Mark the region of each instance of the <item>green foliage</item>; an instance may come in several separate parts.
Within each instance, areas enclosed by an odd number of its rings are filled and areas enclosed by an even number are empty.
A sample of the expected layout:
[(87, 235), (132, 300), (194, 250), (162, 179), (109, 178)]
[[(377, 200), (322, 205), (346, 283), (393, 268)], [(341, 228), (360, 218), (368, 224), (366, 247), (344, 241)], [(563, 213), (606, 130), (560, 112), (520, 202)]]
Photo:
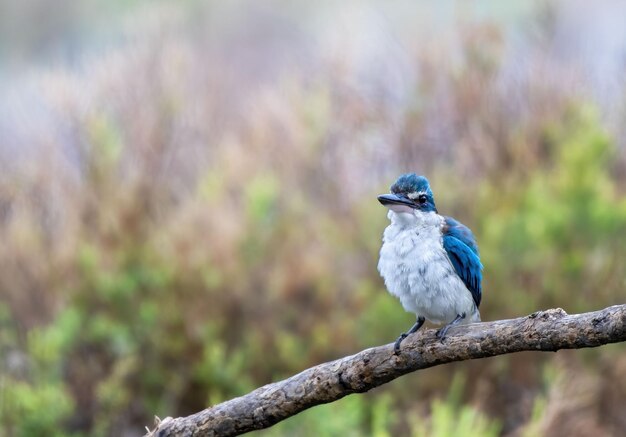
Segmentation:
[(339, 435), (354, 436), (359, 436), (364, 434), (363, 426), (365, 421), (367, 406), (362, 396), (352, 395), (328, 405), (317, 406), (283, 422), (268, 430), (260, 433), (261, 435), (274, 436), (300, 435), (307, 437), (319, 436), (330, 437)]
[(207, 405), (212, 405), (225, 401), (234, 393), (245, 393), (255, 388), (254, 385), (246, 375), (249, 371), (246, 361), (247, 350), (241, 349), (237, 350), (227, 355), (226, 346), (218, 340), (218, 336), (213, 333), (212, 335), (206, 335), (207, 341), (204, 346), (202, 358), (195, 366), (195, 379), (204, 386), (209, 387), (207, 401)]
[[(63, 380), (63, 356), (72, 346), (73, 339), (78, 328), (76, 314), (71, 311), (65, 311), (57, 317), (57, 323), (44, 328), (35, 329), (29, 332), (24, 357), (16, 349), (16, 338), (6, 336), (10, 331), (3, 331), (5, 335), (0, 346), (4, 359), (27, 360), (26, 365), (29, 374), (23, 375), (15, 369), (6, 369), (0, 378), (0, 422), (3, 435), (13, 435), (23, 437), (38, 435), (67, 436), (71, 434), (63, 430), (64, 424), (71, 416), (76, 407), (68, 387)], [(0, 324), (6, 321), (7, 314), (2, 314), (0, 318)]]
[(426, 424), (423, 420), (413, 419), (413, 429), (412, 436), (417, 437), (446, 437), (450, 436), (469, 437), (481, 437), (498, 436), (500, 432), (500, 427), (497, 421), (493, 421), (486, 417), (477, 410), (469, 406), (461, 404), (461, 398), (465, 382), (461, 373), (455, 373), (446, 401), (435, 399), (431, 405), (432, 411), (429, 419)]
[[(593, 293), (598, 302), (609, 303), (618, 301), (621, 294), (618, 289), (607, 284), (624, 275), (625, 252), (614, 236), (626, 232), (626, 200), (618, 196), (615, 182), (610, 176), (611, 157), (615, 155), (615, 148), (599, 122), (596, 113), (588, 107), (573, 108), (566, 113), (563, 122), (547, 126), (545, 138), (549, 158), (535, 171), (522, 177), (518, 174), (510, 175), (512, 190), (498, 190), (496, 186), (485, 189), (482, 204), (490, 212), (482, 217), (479, 233), (488, 284), (495, 289), (517, 288), (515, 293), (502, 294), (501, 299), (517, 298), (511, 307), (518, 311), (526, 312), (550, 306), (562, 306), (569, 311), (582, 311), (589, 308), (589, 293)], [(578, 290), (568, 294), (565, 290)]]
[(312, 408), (269, 429), (258, 433), (265, 436), (287, 436), (291, 435), (312, 436), (326, 436), (331, 437), (339, 435), (355, 436), (368, 435), (375, 437), (387, 437), (393, 435), (393, 429), (398, 415), (394, 410), (392, 396), (387, 393), (382, 393), (378, 396), (370, 397), (362, 395), (351, 395), (341, 400), (328, 405), (323, 405)]
[(5, 432), (25, 437), (38, 435), (67, 436), (67, 432), (63, 431), (63, 425), (75, 407), (69, 395), (61, 382), (51, 383), (42, 382), (35, 385), (20, 381), (5, 381), (3, 389), (3, 395), (6, 399), (5, 411), (3, 411), (3, 425)]

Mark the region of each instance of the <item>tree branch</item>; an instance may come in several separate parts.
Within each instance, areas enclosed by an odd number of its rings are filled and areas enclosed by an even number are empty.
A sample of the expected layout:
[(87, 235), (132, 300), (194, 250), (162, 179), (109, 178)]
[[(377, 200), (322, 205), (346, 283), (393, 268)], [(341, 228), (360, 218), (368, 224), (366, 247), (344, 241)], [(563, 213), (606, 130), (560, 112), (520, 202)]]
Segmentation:
[(626, 305), (617, 305), (598, 311), (569, 316), (561, 308), (537, 312), (525, 317), (453, 327), (442, 344), (435, 336), (436, 330), (425, 330), (409, 337), (403, 342), (400, 356), (393, 355), (393, 344), (370, 348), (351, 356), (315, 366), (285, 380), (263, 386), (245, 395), (211, 407), (187, 417), (158, 421), (156, 429), (148, 433), (147, 437), (186, 436), (231, 436), (268, 427), (315, 405), (332, 402), (350, 394), (365, 392), (410, 372), (446, 363), (487, 357), (523, 351), (551, 351), (595, 347), (610, 343), (626, 341)]

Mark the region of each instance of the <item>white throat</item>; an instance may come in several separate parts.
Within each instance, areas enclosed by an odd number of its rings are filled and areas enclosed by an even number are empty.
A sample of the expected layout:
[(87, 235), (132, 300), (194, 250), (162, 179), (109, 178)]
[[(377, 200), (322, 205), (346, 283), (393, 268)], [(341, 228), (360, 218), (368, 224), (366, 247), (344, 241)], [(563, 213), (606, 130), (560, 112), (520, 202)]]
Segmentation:
[(388, 212), (388, 217), (391, 222), (391, 226), (400, 228), (400, 229), (429, 227), (434, 226), (438, 227), (442, 225), (442, 218), (435, 211), (427, 212), (422, 212), (414, 208), (411, 212), (396, 212), (390, 209)]

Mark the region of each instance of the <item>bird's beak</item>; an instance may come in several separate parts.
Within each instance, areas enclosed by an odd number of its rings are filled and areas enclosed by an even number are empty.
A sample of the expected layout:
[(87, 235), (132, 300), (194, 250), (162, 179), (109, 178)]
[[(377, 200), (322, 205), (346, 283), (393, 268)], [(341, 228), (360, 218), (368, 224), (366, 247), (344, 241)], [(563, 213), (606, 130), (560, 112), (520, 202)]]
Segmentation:
[(395, 205), (397, 205), (412, 208), (416, 208), (417, 206), (415, 202), (405, 197), (401, 197), (394, 194), (382, 194), (377, 197), (380, 203), (385, 206), (390, 208)]

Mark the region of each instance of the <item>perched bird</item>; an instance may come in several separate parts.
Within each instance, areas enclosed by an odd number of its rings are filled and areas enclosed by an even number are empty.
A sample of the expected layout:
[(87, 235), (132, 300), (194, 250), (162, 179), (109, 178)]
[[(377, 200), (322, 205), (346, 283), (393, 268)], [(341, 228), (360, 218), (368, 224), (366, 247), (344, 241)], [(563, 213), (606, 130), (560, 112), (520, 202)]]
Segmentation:
[(379, 202), (389, 209), (388, 214), (391, 223), (384, 231), (378, 269), (390, 294), (398, 297), (406, 311), (415, 313), (417, 321), (407, 332), (401, 334), (395, 342), (394, 351), (398, 355), (402, 340), (419, 329), (426, 319), (436, 324), (447, 324), (436, 333), (442, 341), (449, 328), (458, 324), (480, 321), (479, 307), (481, 300), (482, 267), (476, 242), (470, 229), (451, 217), (439, 215), (429, 183), (425, 177), (411, 173), (401, 175), (390, 188), (391, 193), (378, 196)]

